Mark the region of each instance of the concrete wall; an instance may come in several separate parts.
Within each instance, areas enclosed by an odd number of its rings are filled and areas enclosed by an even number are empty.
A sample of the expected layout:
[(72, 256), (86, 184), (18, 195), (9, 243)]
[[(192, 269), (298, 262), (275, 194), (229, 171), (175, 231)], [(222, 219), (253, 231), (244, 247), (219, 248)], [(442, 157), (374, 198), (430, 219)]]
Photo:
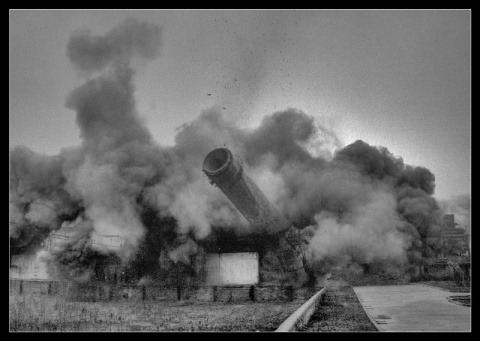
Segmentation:
[(144, 286), (97, 284), (78, 284), (54, 281), (39, 281), (10, 279), (10, 295), (45, 295), (62, 297), (74, 301), (143, 301), (173, 301), (210, 302), (286, 302), (299, 299), (305, 300), (311, 297), (320, 288), (295, 288), (291, 286), (258, 286), (254, 285), (236, 286), (211, 286), (189, 287)]
[(10, 294), (15, 295), (28, 295), (32, 294), (37, 295), (43, 295), (62, 296), (66, 294), (68, 289), (68, 283), (64, 282), (51, 281), (45, 280), (28, 280), (10, 279)]
[[(46, 251), (57, 251), (63, 248), (64, 244), (70, 240), (73, 236), (75, 232), (75, 227), (71, 226), (72, 227), (61, 228), (61, 229), (51, 233), (44, 241), (44, 247)], [(107, 235), (93, 234), (88, 242), (94, 247), (103, 250), (115, 250), (121, 248), (124, 242), (123, 236), (115, 235)]]
[(455, 273), (452, 267), (447, 264), (433, 264), (428, 266), (424, 266), (422, 275), (423, 279), (430, 280), (454, 280), (455, 276)]
[[(226, 285), (251, 285), (259, 283), (259, 258), (257, 253), (250, 252), (246, 253), (234, 253), (212, 254), (207, 255), (207, 285), (217, 286)], [(12, 256), (10, 266), (10, 279), (35, 280), (47, 280), (54, 281), (58, 279), (53, 268), (49, 269), (47, 263), (40, 260), (36, 254), (18, 255)], [(117, 263), (112, 264), (106, 262), (98, 267), (103, 271), (96, 273), (96, 279), (100, 281), (122, 283), (124, 279), (119, 272), (120, 267)]]
[(224, 253), (222, 254), (211, 254), (207, 255), (207, 261), (206, 265), (207, 273), (207, 285), (219, 286), (232, 285), (251, 285), (259, 283), (259, 261), (257, 253)]

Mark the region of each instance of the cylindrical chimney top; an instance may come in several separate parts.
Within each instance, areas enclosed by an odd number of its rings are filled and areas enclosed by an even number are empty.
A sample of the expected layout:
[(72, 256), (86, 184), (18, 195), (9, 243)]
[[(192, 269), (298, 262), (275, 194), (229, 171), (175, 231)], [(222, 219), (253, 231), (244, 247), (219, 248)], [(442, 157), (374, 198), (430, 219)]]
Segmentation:
[(203, 167), (204, 172), (210, 175), (217, 175), (225, 171), (228, 167), (229, 163), (231, 163), (233, 158), (231, 152), (226, 148), (218, 148), (213, 150), (206, 156), (204, 160)]

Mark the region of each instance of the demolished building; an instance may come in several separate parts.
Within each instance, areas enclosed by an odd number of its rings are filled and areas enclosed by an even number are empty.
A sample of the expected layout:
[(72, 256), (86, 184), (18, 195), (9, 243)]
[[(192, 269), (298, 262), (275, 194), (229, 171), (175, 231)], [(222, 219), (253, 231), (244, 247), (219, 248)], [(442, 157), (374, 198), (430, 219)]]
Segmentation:
[(443, 216), (443, 222), (438, 237), (440, 241), (440, 251), (435, 259), (427, 260), (421, 268), (421, 275), (423, 279), (446, 280), (454, 280), (460, 285), (470, 285), (471, 269), (470, 249), (471, 247), (470, 236), (467, 232), (466, 228), (462, 228), (459, 224), (455, 223), (455, 218), (454, 214), (447, 214)]

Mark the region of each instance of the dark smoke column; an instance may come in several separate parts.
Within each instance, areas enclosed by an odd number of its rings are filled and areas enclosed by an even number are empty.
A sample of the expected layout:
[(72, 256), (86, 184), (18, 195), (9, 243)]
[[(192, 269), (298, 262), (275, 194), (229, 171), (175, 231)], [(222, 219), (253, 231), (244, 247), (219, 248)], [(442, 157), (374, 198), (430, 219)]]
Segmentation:
[(305, 271), (310, 275), (309, 268), (304, 255), (300, 235), (297, 229), (290, 227), (270, 203), (264, 194), (250, 178), (245, 174), (242, 164), (235, 159), (229, 149), (225, 148), (218, 148), (211, 151), (205, 158), (203, 165), (203, 171), (209, 178), (212, 184), (220, 188), (223, 192), (240, 212), (253, 226), (270, 235), (274, 235), (278, 237), (279, 243), (277, 254), (284, 271), (298, 276), (299, 271)]

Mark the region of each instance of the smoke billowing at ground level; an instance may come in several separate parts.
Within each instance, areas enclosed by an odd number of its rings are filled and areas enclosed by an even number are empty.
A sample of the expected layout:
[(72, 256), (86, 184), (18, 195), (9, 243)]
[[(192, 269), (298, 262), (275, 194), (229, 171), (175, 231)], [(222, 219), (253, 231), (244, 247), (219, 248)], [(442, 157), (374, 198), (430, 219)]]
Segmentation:
[[(201, 111), (198, 117), (178, 128), (174, 146), (162, 147), (155, 142), (136, 109), (134, 80), (136, 75), (130, 64), (135, 57), (147, 60), (160, 56), (162, 28), (130, 18), (103, 36), (96, 36), (88, 31), (74, 32), (67, 46), (67, 56), (85, 82), (71, 91), (66, 101), (66, 107), (74, 111), (82, 142), (80, 146), (63, 150), (56, 156), (41, 155), (21, 145), (10, 151), (10, 248), (12, 255), (37, 251), (44, 239), (54, 230), (69, 229), (70, 238), (49, 259), (66, 278), (89, 280), (93, 262), (114, 252), (125, 266), (137, 269), (142, 278), (153, 278), (159, 274), (194, 275), (204, 260), (203, 253), (215, 244), (217, 250), (234, 251), (234, 242), (229, 250), (219, 244), (227, 235), (248, 237), (255, 232), (219, 189), (211, 186), (201, 170), (203, 159), (213, 148), (226, 146), (243, 161), (245, 169), (272, 203), (292, 225), (301, 230), (308, 252), (307, 256), (319, 275), (334, 267), (360, 267), (373, 264), (387, 267), (394, 265), (415, 265), (424, 258), (435, 255), (439, 247), (437, 238), (442, 210), (434, 198), (435, 177), (427, 168), (406, 165), (401, 158), (393, 155), (384, 147), (377, 147), (360, 140), (344, 147), (340, 146), (334, 132), (318, 124), (314, 117), (297, 109), (290, 108), (265, 116), (257, 128), (246, 130), (227, 120), (216, 107)], [(120, 249), (112, 251), (86, 241), (101, 235), (120, 235), (126, 241)], [(333, 155), (321, 145), (338, 145)], [(268, 258), (270, 253), (266, 250), (260, 257)]]

